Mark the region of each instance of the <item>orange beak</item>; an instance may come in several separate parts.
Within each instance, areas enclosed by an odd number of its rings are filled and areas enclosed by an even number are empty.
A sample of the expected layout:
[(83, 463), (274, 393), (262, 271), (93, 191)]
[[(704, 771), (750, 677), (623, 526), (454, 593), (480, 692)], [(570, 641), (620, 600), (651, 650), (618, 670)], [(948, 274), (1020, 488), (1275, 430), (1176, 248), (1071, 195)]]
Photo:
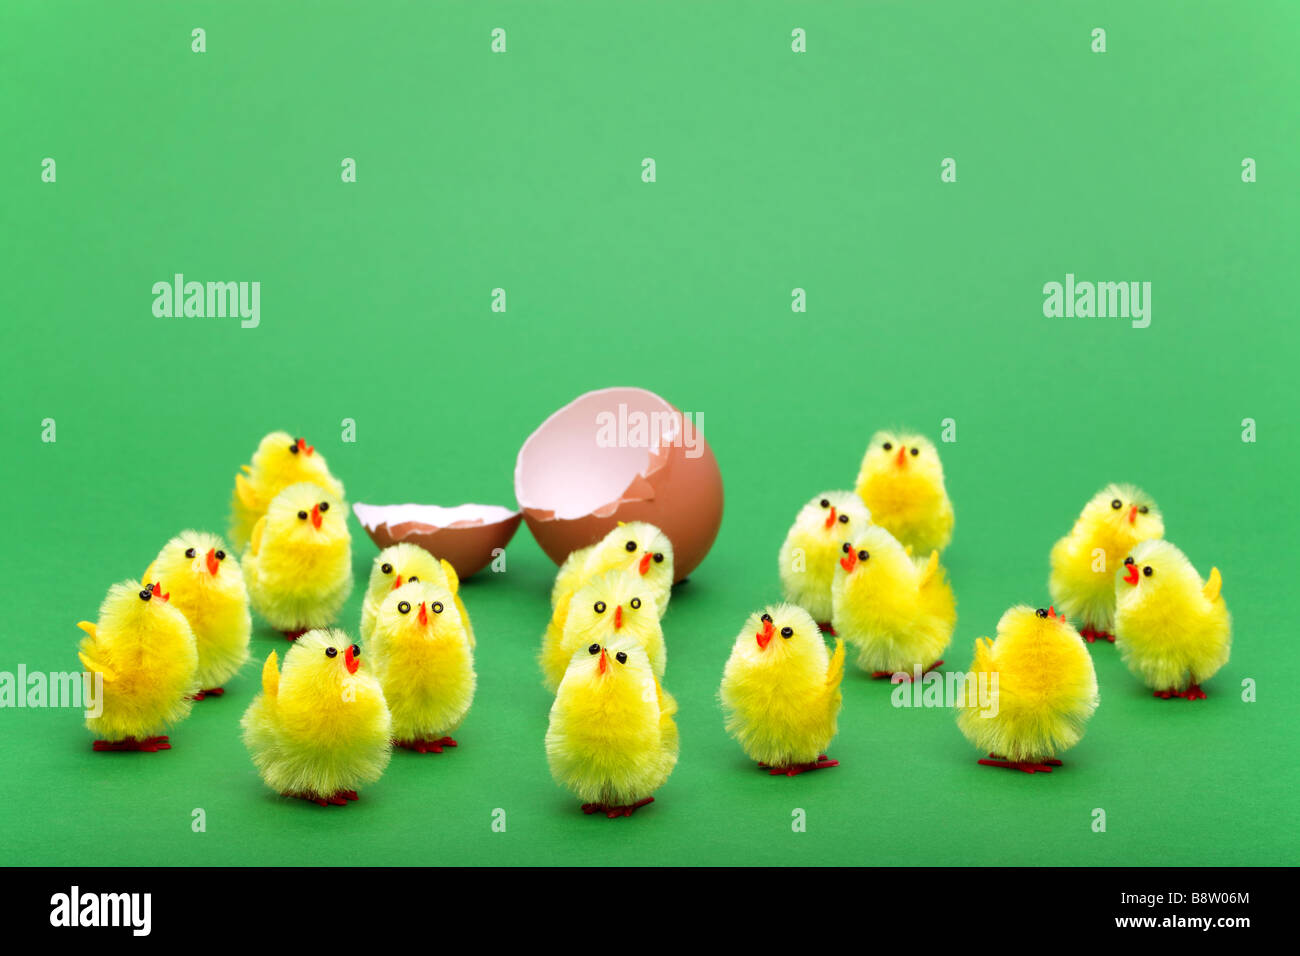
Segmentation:
[(345, 650), (345, 666), (350, 674), (355, 674), (361, 664), (359, 657), (355, 656), (351, 646)]
[(152, 596), (164, 602), (168, 601), (170, 596), (169, 593), (164, 594), (162, 590), (161, 580), (155, 583), (155, 584)]
[(851, 551), (840, 559), (840, 564), (846, 572), (852, 573), (858, 561), (857, 555), (855, 551)]
[(906, 450), (905, 446), (900, 445), (895, 460), (896, 465), (899, 467), (903, 467), (906, 463), (906, 458), (905, 456)]
[(1126, 570), (1124, 579), (1130, 586), (1136, 586), (1139, 579), (1139, 573), (1136, 563), (1126, 565)]
[(837, 516), (836, 507), (831, 506), (829, 514), (824, 524), (825, 529), (830, 530), (834, 525)]
[(299, 436), (297, 443), (299, 450), (310, 456), (314, 452), (314, 447), (306, 445), (305, 439)]
[(772, 639), (774, 632), (774, 626), (772, 621), (763, 621), (763, 629), (756, 634), (756, 639), (760, 649), (765, 649), (768, 644)]
[(599, 673), (603, 675), (609, 669), (607, 654), (604, 648), (602, 648), (598, 666)]
[(395, 590), (401, 587), (403, 582), (403, 577), (399, 574), (395, 578), (394, 583), (392, 589)]
[(423, 600), (420, 604), (420, 609), (418, 618), (421, 626), (428, 626), (428, 618), (427, 609)]
[(651, 553), (647, 552), (640, 560), (638, 568), (640, 575), (644, 576), (648, 571), (652, 557)]
[(311, 521), (315, 529), (319, 529), (321, 527), (322, 519), (318, 503), (312, 506), (311, 515)]
[[(1058, 616), (1055, 615), (1054, 606), (1049, 606), (1049, 618), (1055, 618)], [(1066, 622), (1066, 617), (1063, 611), (1059, 618), (1063, 623)]]
[(1128, 518), (1130, 524), (1135, 523), (1136, 517), (1138, 513), (1138, 506), (1134, 505), (1131, 506)]
[(621, 629), (623, 622), (623, 617), (622, 606), (618, 605), (615, 612), (614, 621), (616, 631)]
[(216, 557), (215, 553), (215, 549), (210, 549), (206, 555), (206, 565), (210, 574), (214, 576), (218, 573), (220, 567), (220, 563)]

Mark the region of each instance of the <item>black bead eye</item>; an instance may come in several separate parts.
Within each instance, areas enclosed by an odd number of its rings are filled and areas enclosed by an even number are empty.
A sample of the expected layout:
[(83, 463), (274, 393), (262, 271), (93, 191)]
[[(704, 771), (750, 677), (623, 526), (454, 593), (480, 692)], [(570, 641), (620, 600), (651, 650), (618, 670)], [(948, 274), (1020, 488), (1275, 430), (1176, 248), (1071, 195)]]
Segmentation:
[(1151, 577), (1154, 572), (1152, 566), (1144, 566), (1142, 571), (1143, 575), (1147, 577)]
[(216, 550), (215, 555), (218, 561), (222, 561), (226, 558), (226, 553), (222, 550)]
[(1034, 613), (1040, 618), (1047, 618), (1048, 614), (1047, 610), (1042, 608), (1038, 608)]
[(628, 541), (625, 545), (625, 550), (630, 553), (636, 551), (637, 546), (635, 541)]
[(300, 520), (306, 520), (308, 516), (308, 512), (300, 510), (297, 515)]
[(1122, 503), (1120, 499), (1113, 499), (1111, 503), (1111, 507), (1117, 510), (1122, 507)]
[(782, 628), (780, 632), (783, 638), (788, 639), (792, 637), (794, 632), (792, 628), (787, 626)]
[(653, 556), (653, 560), (657, 563), (662, 563), (664, 559), (663, 553), (656, 552)]
[(838, 516), (838, 522), (847, 524), (849, 520), (848, 515), (842, 514)]
[(860, 561), (864, 561), (868, 560), (869, 556), (868, 551), (864, 550), (859, 550), (857, 556)]
[(361, 651), (360, 647), (356, 643), (351, 645), (352, 656), (356, 658), (361, 656)]
[(592, 643), (588, 648), (589, 654), (594, 655), (599, 653), (601, 649), (599, 643)]
[(292, 443), (289, 447), (289, 452), (295, 455), (299, 453), (299, 449), (297, 443)]
[(634, 609), (639, 609), (641, 606), (641, 602), (640, 598), (635, 597), (630, 600), (630, 606)]
[(761, 621), (767, 623), (771, 623), (773, 619), (770, 614), (764, 613), (761, 617)]
[(1139, 513), (1144, 514), (1149, 513), (1149, 507), (1144, 505), (1139, 507)]
[(627, 654), (621, 651), (617, 652), (615, 656), (618, 663), (622, 664), (626, 664), (627, 660)]
[(407, 583), (419, 582), (419, 577), (413, 575), (407, 579)]
[(146, 589), (139, 592), (139, 597), (144, 601), (149, 601), (152, 595), (150, 590)]
[(329, 504), (326, 500), (319, 503), (319, 509), (321, 513), (329, 511)]
[(408, 614), (412, 608), (409, 602), (403, 601), (396, 606), (400, 614)]
[(1134, 557), (1130, 556), (1125, 558), (1124, 563), (1126, 565), (1131, 565), (1135, 563), (1133, 558)]
[(594, 611), (598, 614), (603, 614), (606, 609), (606, 603), (602, 601), (597, 601), (593, 606)]
[(393, 566), (389, 563), (385, 563), (381, 565), (381, 572), (386, 575), (392, 574), (393, 570)]
[(910, 454), (915, 457), (919, 454), (919, 447), (912, 447), (910, 450)]
[(820, 506), (823, 508), (827, 508), (831, 505), (828, 499), (824, 498), (820, 500)]
[(325, 655), (329, 658), (333, 658), (337, 656), (337, 649), (331, 646), (325, 649)]
[(196, 557), (196, 551), (193, 547), (186, 549), (184, 557), (192, 559)]
[(847, 542), (843, 544), (842, 549), (841, 549), (843, 553), (847, 554), (851, 552), (851, 544)]
[(440, 602), (436, 601), (431, 604), (431, 609), (435, 614), (439, 614), (443, 612), (445, 606)]

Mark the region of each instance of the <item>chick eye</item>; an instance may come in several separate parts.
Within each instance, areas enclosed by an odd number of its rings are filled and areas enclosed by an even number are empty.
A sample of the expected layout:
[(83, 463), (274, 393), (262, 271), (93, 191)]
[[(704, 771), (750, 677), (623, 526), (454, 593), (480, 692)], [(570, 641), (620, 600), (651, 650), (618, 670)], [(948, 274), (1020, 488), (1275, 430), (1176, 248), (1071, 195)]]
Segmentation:
[(626, 664), (627, 660), (627, 653), (620, 651), (615, 656), (618, 663), (622, 664)]
[(309, 514), (305, 511), (299, 511), (297, 515), (300, 520), (306, 520)]
[(329, 658), (333, 658), (337, 656), (337, 649), (333, 647), (327, 647), (325, 650), (325, 655)]
[(792, 628), (787, 626), (782, 628), (780, 633), (783, 638), (788, 639), (792, 637), (794, 632)]
[(838, 516), (838, 522), (847, 524), (849, 520), (848, 515), (842, 514)]
[(772, 622), (772, 618), (770, 614), (764, 613), (761, 617), (761, 621), (768, 623)]
[(1111, 507), (1117, 510), (1122, 507), (1122, 503), (1120, 499), (1113, 499), (1111, 503)]
[(1040, 618), (1046, 618), (1048, 615), (1047, 609), (1039, 608), (1034, 613)]
[(888, 451), (892, 450), (892, 442), (886, 442), (882, 445), (883, 450)]
[(639, 609), (641, 606), (641, 599), (633, 597), (630, 602), (630, 606), (634, 609)]
[(144, 601), (149, 601), (152, 595), (150, 590), (146, 589), (139, 592), (139, 597)]
[(842, 545), (842, 552), (846, 554), (850, 553), (852, 549), (850, 543), (847, 542)]
[(356, 644), (352, 644), (351, 647), (352, 654), (354, 658), (361, 656), (361, 651), (360, 647)]
[(637, 548), (636, 542), (629, 540), (625, 545), (625, 550), (629, 552), (635, 552)]
[(1152, 566), (1144, 566), (1142, 571), (1143, 575), (1147, 577), (1151, 577), (1154, 572)]
[(1149, 513), (1149, 507), (1144, 505), (1139, 507), (1139, 513), (1144, 514)]
[(1133, 558), (1134, 557), (1130, 556), (1125, 558), (1124, 563), (1126, 565), (1131, 565), (1135, 563)]
[(195, 549), (191, 547), (185, 550), (184, 557), (193, 559), (196, 555)]
[(407, 583), (418, 582), (419, 580), (418, 576), (413, 575), (407, 579)]
[(824, 498), (820, 500), (820, 506), (823, 508), (828, 508), (830, 505), (829, 499)]
[(319, 503), (319, 509), (322, 513), (329, 510), (329, 504), (326, 500)]
[(915, 457), (919, 454), (919, 448), (913, 446), (910, 450), (910, 454)]
[(226, 558), (226, 553), (222, 550), (216, 550), (215, 555), (218, 561), (222, 561)]
[(289, 447), (289, 452), (295, 455), (299, 453), (299, 449), (297, 443), (292, 443)]
[(653, 560), (657, 563), (662, 563), (664, 559), (664, 555), (661, 553), (655, 553), (653, 556)]
[(381, 572), (386, 575), (392, 574), (393, 570), (393, 566), (389, 563), (384, 563), (381, 567)]
[(592, 643), (588, 648), (589, 654), (594, 655), (600, 652), (600, 645), (597, 643)]
[(431, 606), (432, 611), (436, 614), (440, 614), (444, 610), (444, 606), (441, 602), (435, 601)]
[(399, 613), (404, 614), (408, 614), (411, 609), (411, 605), (407, 601), (403, 601), (398, 604)]
[(864, 561), (868, 560), (869, 556), (868, 551), (864, 550), (860, 550), (857, 555), (859, 560)]
[(606, 603), (602, 601), (596, 601), (593, 607), (594, 611), (599, 614), (603, 614), (606, 609)]

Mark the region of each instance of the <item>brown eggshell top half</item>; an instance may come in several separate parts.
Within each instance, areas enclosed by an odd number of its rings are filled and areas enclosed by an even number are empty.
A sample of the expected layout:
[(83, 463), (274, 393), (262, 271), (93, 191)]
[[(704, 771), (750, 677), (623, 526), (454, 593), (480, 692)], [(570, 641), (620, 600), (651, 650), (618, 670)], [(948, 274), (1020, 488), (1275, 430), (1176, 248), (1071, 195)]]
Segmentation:
[[(543, 550), (559, 565), (573, 551), (595, 543), (620, 522), (645, 521), (661, 529), (673, 544), (675, 582), (685, 579), (704, 560), (719, 531), (723, 509), (723, 484), (717, 461), (700, 430), (687, 441), (679, 411), (664, 399), (642, 388), (620, 387), (586, 393), (553, 414), (523, 443), (516, 463), (515, 491), (525, 522)], [(630, 419), (633, 413), (678, 415), (677, 441), (660, 441), (657, 447), (602, 446), (598, 441), (600, 413), (619, 416), (621, 404)]]
[(438, 558), (446, 559), (455, 569), (459, 578), (465, 580), (491, 563), (495, 549), (504, 549), (515, 533), (522, 518), (521, 514), (499, 506), (463, 505), (452, 508), (422, 505), (371, 505), (356, 503), (352, 509), (374, 543), (381, 549), (402, 542), (417, 544)]

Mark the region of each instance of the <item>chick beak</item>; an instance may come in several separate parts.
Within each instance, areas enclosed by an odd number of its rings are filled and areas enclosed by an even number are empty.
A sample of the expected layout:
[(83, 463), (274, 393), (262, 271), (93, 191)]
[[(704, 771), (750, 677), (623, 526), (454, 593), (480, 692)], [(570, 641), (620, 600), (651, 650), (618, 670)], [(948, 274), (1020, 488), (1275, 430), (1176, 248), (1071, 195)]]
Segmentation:
[(617, 605), (614, 619), (615, 631), (620, 630), (623, 624), (623, 614), (622, 605)]
[(829, 514), (824, 524), (824, 528), (828, 530), (832, 529), (835, 523), (837, 516), (837, 512), (835, 507), (831, 506)]
[(846, 572), (851, 573), (854, 569), (858, 560), (856, 551), (851, 551), (840, 559), (840, 565)]
[(906, 464), (906, 459), (905, 455), (906, 451), (906, 446), (900, 445), (898, 452), (895, 458), (895, 462), (898, 467), (904, 467)]
[(361, 664), (359, 656), (355, 655), (350, 645), (345, 651), (345, 666), (350, 674), (355, 674)]
[(210, 574), (214, 576), (218, 573), (220, 567), (220, 563), (216, 557), (215, 553), (215, 549), (209, 549), (206, 555), (206, 567)]
[(152, 593), (152, 597), (165, 602), (169, 600), (170, 594), (168, 593), (163, 593), (161, 581), (155, 583)]
[(422, 600), (419, 606), (420, 607), (418, 619), (421, 626), (427, 627), (429, 620), (426, 605)]
[(638, 568), (640, 575), (644, 576), (648, 572), (652, 558), (652, 554), (648, 552), (641, 557)]
[(401, 587), (403, 582), (403, 577), (400, 574), (396, 575), (392, 589), (395, 590)]
[(312, 506), (311, 515), (311, 521), (315, 529), (321, 528), (322, 518), (319, 508), (319, 503)]
[(759, 648), (764, 650), (772, 639), (774, 632), (774, 625), (772, 621), (768, 620), (763, 622), (763, 629), (756, 634), (756, 638)]
[(607, 654), (604, 648), (602, 648), (598, 664), (598, 670), (601, 675), (605, 674), (609, 668)]
[(299, 437), (297, 443), (299, 450), (310, 456), (314, 451), (314, 447), (306, 445), (305, 438)]
[(1129, 585), (1134, 586), (1138, 585), (1139, 575), (1136, 563), (1126, 564), (1126, 570), (1124, 579)]
[(1131, 524), (1135, 523), (1136, 517), (1138, 513), (1138, 506), (1135, 505), (1131, 506), (1128, 518), (1129, 523)]

